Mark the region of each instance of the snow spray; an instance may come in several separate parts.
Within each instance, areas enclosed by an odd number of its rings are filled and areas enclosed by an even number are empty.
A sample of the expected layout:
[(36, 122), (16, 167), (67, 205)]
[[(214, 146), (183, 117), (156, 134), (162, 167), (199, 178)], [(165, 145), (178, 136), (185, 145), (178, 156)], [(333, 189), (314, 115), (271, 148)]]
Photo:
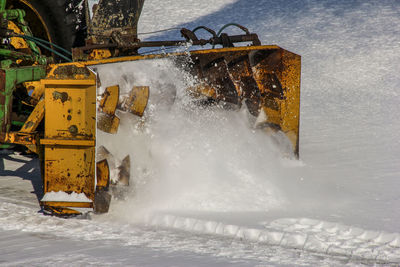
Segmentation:
[(131, 192), (126, 200), (111, 205), (114, 213), (133, 214), (163, 210), (181, 210), (217, 212), (266, 211), (279, 207), (285, 200), (274, 183), (278, 176), (276, 167), (279, 163), (280, 153), (279, 149), (270, 137), (262, 131), (254, 129), (246, 109), (235, 111), (225, 110), (217, 106), (199, 106), (188, 94), (186, 88), (196, 83), (196, 78), (184, 72), (170, 59), (154, 59), (128, 63), (100, 66), (98, 70), (101, 82), (100, 91), (108, 86), (120, 84), (121, 94), (126, 93), (135, 86), (150, 86), (150, 99), (145, 113), (142, 118), (122, 112), (117, 114), (122, 120), (117, 135), (111, 135), (98, 131), (98, 146), (103, 145), (117, 157), (122, 158), (128, 153), (131, 158)]

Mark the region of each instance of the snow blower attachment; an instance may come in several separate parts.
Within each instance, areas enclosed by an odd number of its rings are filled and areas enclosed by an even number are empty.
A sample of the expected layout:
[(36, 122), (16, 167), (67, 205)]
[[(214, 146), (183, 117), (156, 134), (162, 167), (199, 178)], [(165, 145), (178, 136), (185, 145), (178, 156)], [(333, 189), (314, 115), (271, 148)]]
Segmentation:
[[(138, 66), (168, 60), (174, 63), (176, 67), (194, 78), (196, 83), (187, 87), (188, 92), (200, 105), (220, 102), (219, 106), (235, 110), (245, 106), (256, 122), (256, 128), (267, 133), (282, 131), (292, 145), (294, 155), (299, 156), (300, 60), (300, 56), (274, 45), (261, 45), (257, 36), (242, 26), (232, 23), (243, 30), (245, 34), (232, 36), (201, 26), (193, 30), (181, 29), (183, 40), (141, 42), (136, 35), (136, 27), (143, 1), (100, 1), (88, 30), (85, 46), (73, 49), (71, 63), (50, 64), (51, 57), (31, 52), (47, 43), (51, 53), (58, 46), (32, 36), (30, 31), (22, 29), (22, 34), (13, 29), (16, 24), (4, 22), (23, 21), (24, 13), (5, 9), (4, 0), (0, 0), (0, 10), (3, 26), (0, 33), (3, 40), (19, 38), (25, 45), (23, 50), (13, 42), (6, 42), (0, 50), (1, 61), (0, 76), (0, 142), (5, 146), (12, 144), (24, 145), (31, 151), (38, 154), (42, 165), (44, 195), (40, 202), (45, 210), (53, 214), (64, 215), (78, 214), (92, 210), (99, 213), (107, 212), (113, 195), (119, 195), (119, 187), (130, 185), (131, 160), (128, 154), (120, 163), (105, 147), (96, 146), (96, 130), (112, 134), (117, 134), (120, 122), (118, 112), (128, 112), (135, 116), (143, 116), (152, 90), (149, 84), (134, 84), (124, 96), (118, 83), (103, 89), (100, 84), (101, 78), (93, 70), (96, 65), (136, 61)], [(186, 51), (181, 53), (140, 55), (138, 51), (144, 47), (169, 47), (186, 45), (210, 45), (212, 49)], [(135, 10), (127, 20), (107, 21), (107, 12), (124, 9), (124, 4)], [(195, 33), (200, 28), (212, 34), (212, 38), (207, 40), (198, 38)], [(234, 47), (236, 43), (244, 42), (251, 45)], [(117, 5), (107, 9), (105, 5)], [(218, 45), (223, 48), (213, 48)], [(102, 33), (101, 28), (107, 29)]]

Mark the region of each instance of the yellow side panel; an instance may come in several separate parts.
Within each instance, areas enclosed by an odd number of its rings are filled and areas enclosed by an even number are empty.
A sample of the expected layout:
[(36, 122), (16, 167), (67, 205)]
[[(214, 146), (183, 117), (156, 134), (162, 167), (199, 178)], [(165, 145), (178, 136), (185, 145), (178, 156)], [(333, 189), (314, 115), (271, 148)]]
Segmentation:
[[(44, 179), (44, 193), (63, 191), (67, 193), (84, 193), (89, 199), (94, 200), (95, 184), (95, 152), (96, 118), (96, 79), (95, 75), (85, 70), (84, 67), (76, 66), (73, 73), (81, 72), (82, 74), (77, 77), (76, 75), (67, 80), (67, 77), (70, 72), (70, 67), (66, 67), (62, 65), (56, 65), (50, 73), (56, 73), (58, 77), (50, 77), (41, 81), (44, 86), (45, 100), (45, 136), (41, 140), (41, 144), (45, 146)], [(86, 207), (87, 203), (80, 204), (75, 202), (70, 202), (70, 205), (62, 205), (65, 207)], [(52, 206), (51, 202), (46, 202), (46, 206)]]
[(281, 115), (282, 119), (281, 126), (282, 131), (286, 134), (291, 141), (293, 145), (295, 152), (298, 157), (299, 151), (299, 140), (300, 106), (300, 87), (301, 65), (301, 57), (295, 54), (288, 51), (284, 51), (282, 57), (282, 61), (283, 67), (282, 71), (278, 76), (280, 75), (282, 86), (285, 90), (285, 101), (282, 101), (281, 106)]
[(45, 84), (45, 105), (46, 109), (45, 132), (46, 138), (90, 139), (94, 139), (95, 133), (96, 118), (95, 109), (96, 104), (95, 85), (87, 87), (82, 87), (78, 85), (68, 85), (68, 80), (66, 85), (54, 84)]
[(48, 192), (55, 191), (53, 192), (63, 191), (69, 193), (75, 192), (78, 193), (84, 193), (90, 199), (94, 200), (94, 185), (95, 187), (94, 178), (94, 167), (95, 147), (74, 147), (66, 146), (62, 147), (58, 146), (45, 146), (45, 175), (44, 192)]

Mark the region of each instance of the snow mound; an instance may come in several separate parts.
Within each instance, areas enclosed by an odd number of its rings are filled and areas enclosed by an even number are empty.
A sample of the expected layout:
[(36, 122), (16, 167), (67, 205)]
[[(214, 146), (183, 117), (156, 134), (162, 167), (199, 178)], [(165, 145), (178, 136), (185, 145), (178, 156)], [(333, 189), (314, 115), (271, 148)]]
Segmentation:
[(79, 193), (73, 192), (69, 194), (65, 192), (61, 191), (56, 192), (52, 191), (46, 193), (41, 200), (42, 201), (55, 202), (93, 202), (83, 193)]

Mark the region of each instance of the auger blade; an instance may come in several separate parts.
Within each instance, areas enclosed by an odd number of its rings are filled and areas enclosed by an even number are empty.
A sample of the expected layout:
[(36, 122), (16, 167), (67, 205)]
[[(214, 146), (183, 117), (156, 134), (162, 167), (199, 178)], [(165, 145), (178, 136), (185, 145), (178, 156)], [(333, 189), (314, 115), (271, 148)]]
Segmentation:
[(119, 103), (118, 108), (124, 111), (128, 111), (140, 117), (142, 117), (145, 110), (147, 106), (149, 98), (149, 87), (147, 86), (133, 86), (133, 87), (128, 96), (123, 97), (121, 102)]
[(97, 128), (105, 132), (113, 134), (117, 133), (119, 126), (120, 120), (115, 114), (116, 110), (119, 100), (120, 90), (118, 85), (114, 85), (116, 86), (111, 86), (106, 88), (104, 92), (100, 101), (97, 122)]

